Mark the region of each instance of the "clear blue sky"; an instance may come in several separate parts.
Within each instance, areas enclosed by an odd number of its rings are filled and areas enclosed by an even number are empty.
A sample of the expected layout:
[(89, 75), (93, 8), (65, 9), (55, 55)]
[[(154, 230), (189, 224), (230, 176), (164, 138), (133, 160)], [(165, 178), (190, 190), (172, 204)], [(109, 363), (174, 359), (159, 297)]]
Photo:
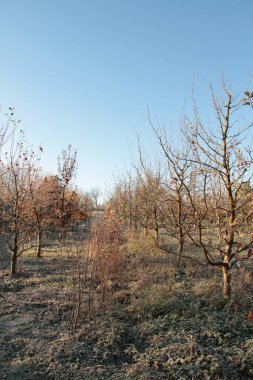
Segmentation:
[(102, 187), (111, 181), (113, 172), (122, 169), (130, 163), (129, 149), (135, 151), (137, 130), (140, 134), (144, 145), (151, 146), (152, 135), (147, 119), (147, 103), (154, 118), (169, 129), (175, 130), (178, 124), (180, 112), (189, 105), (193, 80), (201, 111), (205, 114), (209, 95), (208, 85), (211, 80), (217, 87), (223, 74), (236, 92), (253, 87), (253, 31), (252, 27), (253, 5), (252, 0), (101, 0), (0, 0), (0, 103), (3, 109), (14, 105), (30, 142), (44, 147), (43, 167), (47, 170), (56, 170), (56, 158), (63, 148), (70, 144), (77, 148), (79, 165), (77, 181), (82, 188)]

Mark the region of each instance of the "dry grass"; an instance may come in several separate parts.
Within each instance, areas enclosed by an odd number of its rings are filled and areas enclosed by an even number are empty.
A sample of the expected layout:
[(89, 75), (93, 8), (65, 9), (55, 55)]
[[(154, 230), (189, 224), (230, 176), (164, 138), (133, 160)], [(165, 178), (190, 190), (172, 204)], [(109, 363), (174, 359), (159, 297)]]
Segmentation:
[[(252, 310), (252, 284), (250, 270), (234, 274), (235, 290), (231, 302), (227, 305), (221, 297), (220, 286), (221, 274), (211, 269), (204, 271), (194, 264), (187, 263), (180, 269), (173, 268), (173, 260), (163, 252), (149, 251), (145, 243), (143, 251), (127, 253), (127, 242), (114, 250), (114, 259), (110, 248), (102, 258), (101, 245), (91, 246), (75, 240), (67, 241), (62, 252), (45, 252), (42, 261), (31, 255), (24, 257), (22, 274), (12, 279), (8, 276), (5, 263), (0, 272), (0, 294), (1, 298), (0, 321), (1, 334), (0, 341), (0, 378), (9, 380), (80, 379), (208, 379), (250, 379), (253, 375), (253, 323), (246, 318), (246, 313)], [(70, 323), (73, 311), (80, 306), (77, 324), (70, 335)], [(102, 287), (110, 280), (110, 291), (104, 295)], [(89, 312), (89, 290), (91, 286), (92, 312)], [(129, 247), (141, 244), (141, 236), (135, 243), (133, 238)], [(90, 277), (92, 265), (96, 269)], [(81, 295), (81, 303), (75, 295)]]

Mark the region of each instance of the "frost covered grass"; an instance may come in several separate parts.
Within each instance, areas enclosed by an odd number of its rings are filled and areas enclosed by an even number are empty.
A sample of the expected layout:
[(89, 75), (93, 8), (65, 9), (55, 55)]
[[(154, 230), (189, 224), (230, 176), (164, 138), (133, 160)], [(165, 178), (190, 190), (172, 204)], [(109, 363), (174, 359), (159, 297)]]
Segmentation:
[(125, 274), (121, 279), (114, 267), (115, 274), (110, 279), (108, 295), (103, 295), (104, 272), (94, 279), (92, 291), (94, 302), (92, 310), (84, 309), (79, 318), (77, 328), (70, 335), (69, 322), (71, 306), (68, 300), (68, 290), (66, 286), (66, 277), (70, 285), (75, 260), (70, 251), (64, 255), (54, 252), (45, 252), (43, 260), (38, 260), (30, 255), (24, 258), (22, 274), (14, 278), (8, 277), (6, 268), (0, 270), (0, 295), (1, 299), (0, 318), (0, 378), (9, 380), (26, 379), (151, 379), (251, 379), (253, 375), (253, 323), (246, 315), (252, 310), (252, 287), (250, 274), (238, 272), (234, 294), (230, 302), (225, 302), (221, 297), (219, 272), (207, 270), (204, 277), (197, 265), (187, 263), (179, 269), (175, 268), (171, 259), (162, 252), (147, 252), (147, 244), (145, 250), (127, 253), (127, 246), (123, 246), (120, 274)]

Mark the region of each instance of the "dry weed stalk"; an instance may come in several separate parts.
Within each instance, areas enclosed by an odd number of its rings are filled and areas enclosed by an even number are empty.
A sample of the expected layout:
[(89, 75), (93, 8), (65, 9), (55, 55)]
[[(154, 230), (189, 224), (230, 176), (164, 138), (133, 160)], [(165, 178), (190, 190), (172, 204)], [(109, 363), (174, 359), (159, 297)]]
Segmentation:
[(121, 281), (123, 277), (123, 259), (120, 247), (122, 243), (121, 230), (121, 224), (112, 210), (106, 210), (102, 218), (95, 220), (92, 226), (92, 229), (90, 241), (90, 250), (89, 254), (92, 265), (91, 272), (93, 280), (98, 284), (96, 291), (101, 294), (101, 301), (105, 306), (112, 302), (111, 296), (117, 285), (117, 282)]
[(87, 243), (83, 237), (79, 241), (75, 240), (68, 240), (65, 245), (62, 246), (63, 279), (67, 297), (67, 305), (69, 313), (68, 317), (70, 333), (72, 334), (76, 329), (81, 317), (87, 310), (87, 298), (86, 291), (89, 274), (89, 259)]
[(123, 277), (123, 265), (122, 254), (120, 248), (122, 242), (119, 222), (112, 211), (106, 211), (104, 215), (94, 220), (88, 237), (79, 236), (77, 240), (69, 240), (63, 250), (62, 255), (64, 269), (63, 272), (65, 289), (67, 294), (69, 314), (69, 323), (70, 333), (73, 333), (81, 322), (82, 316), (86, 315), (90, 316), (102, 308), (107, 309), (112, 303), (112, 295), (117, 286), (117, 284)]

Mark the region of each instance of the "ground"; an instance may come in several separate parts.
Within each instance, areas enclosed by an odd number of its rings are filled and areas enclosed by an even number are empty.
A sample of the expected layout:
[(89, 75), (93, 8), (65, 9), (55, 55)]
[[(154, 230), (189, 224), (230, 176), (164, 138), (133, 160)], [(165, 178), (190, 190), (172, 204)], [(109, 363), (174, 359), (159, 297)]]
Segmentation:
[(7, 262), (3, 260), (0, 275), (0, 378), (11, 380), (74, 379), (249, 379), (253, 378), (253, 323), (246, 315), (253, 309), (250, 285), (239, 286), (230, 302), (224, 301), (221, 295), (220, 282), (220, 274), (209, 270), (205, 272), (189, 263), (180, 269), (175, 269), (166, 254), (148, 249), (143, 250), (131, 247), (130, 252), (124, 252), (123, 276), (110, 282), (110, 291), (102, 296), (99, 284), (93, 289), (97, 296), (97, 302), (89, 309), (84, 305), (75, 330), (70, 335), (71, 313), (73, 303), (67, 283), (68, 270), (72, 264), (71, 256), (63, 256), (59, 251), (51, 252), (44, 251), (43, 258), (39, 260), (31, 254), (23, 259), (21, 274), (13, 278), (9, 276)]

